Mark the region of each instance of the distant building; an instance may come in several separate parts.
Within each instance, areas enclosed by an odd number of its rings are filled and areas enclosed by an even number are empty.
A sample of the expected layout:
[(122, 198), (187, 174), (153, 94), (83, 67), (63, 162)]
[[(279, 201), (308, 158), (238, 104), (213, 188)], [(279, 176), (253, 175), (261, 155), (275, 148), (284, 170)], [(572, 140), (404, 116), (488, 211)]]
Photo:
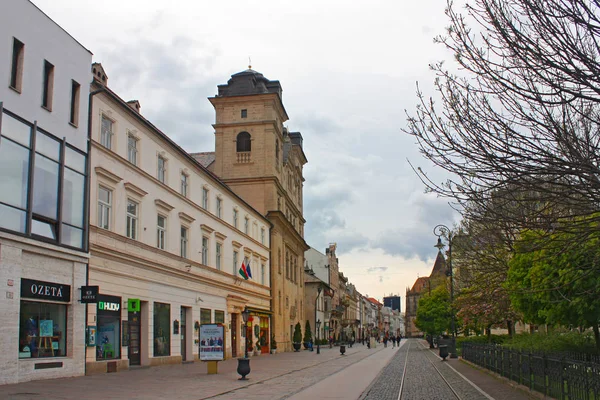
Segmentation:
[(390, 296), (384, 297), (384, 306), (400, 312), (401, 310), (401, 297), (397, 295), (394, 295)]

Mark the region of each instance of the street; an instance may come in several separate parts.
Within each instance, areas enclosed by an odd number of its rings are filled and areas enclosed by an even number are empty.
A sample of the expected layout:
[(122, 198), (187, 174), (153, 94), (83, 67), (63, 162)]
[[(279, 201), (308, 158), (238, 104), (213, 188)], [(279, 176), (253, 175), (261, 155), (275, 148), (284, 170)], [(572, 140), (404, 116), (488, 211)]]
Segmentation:
[(315, 352), (284, 353), (251, 358), (251, 371), (248, 381), (238, 381), (237, 360), (228, 360), (219, 363), (219, 373), (215, 375), (206, 375), (206, 364), (199, 362), (187, 364), (137, 369), (116, 373), (73, 378), (36, 381), (0, 387), (0, 399), (166, 399), (285, 399), (367, 399), (371, 400), (472, 399), (497, 400), (506, 399), (517, 400), (534, 398), (527, 393), (515, 389), (505, 382), (478, 370), (459, 360), (442, 362), (435, 352), (430, 351), (422, 339), (403, 340), (400, 348), (384, 347), (382, 343), (371, 349), (359, 344), (347, 348), (346, 355), (341, 356), (338, 347), (323, 346), (319, 355)]

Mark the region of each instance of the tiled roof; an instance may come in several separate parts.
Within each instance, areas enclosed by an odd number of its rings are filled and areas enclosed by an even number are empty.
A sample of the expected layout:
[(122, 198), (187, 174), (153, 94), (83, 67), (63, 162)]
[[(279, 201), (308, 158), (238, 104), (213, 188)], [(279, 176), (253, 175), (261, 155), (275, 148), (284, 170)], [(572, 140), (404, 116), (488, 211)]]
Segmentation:
[(215, 152), (199, 152), (197, 153), (190, 153), (190, 155), (204, 167), (206, 168), (215, 161)]

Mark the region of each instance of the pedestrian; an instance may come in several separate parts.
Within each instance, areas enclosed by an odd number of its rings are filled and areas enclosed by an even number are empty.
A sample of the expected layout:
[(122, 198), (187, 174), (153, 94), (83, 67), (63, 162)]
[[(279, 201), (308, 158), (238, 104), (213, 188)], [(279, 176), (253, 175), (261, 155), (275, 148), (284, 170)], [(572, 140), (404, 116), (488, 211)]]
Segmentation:
[(388, 337), (386, 335), (383, 339), (384, 344), (384, 348), (387, 348)]
[(392, 340), (393, 348), (395, 348), (396, 342), (396, 337), (392, 335), (391, 340)]
[(398, 333), (397, 340), (398, 348), (400, 345), (401, 339), (401, 335), (399, 334)]

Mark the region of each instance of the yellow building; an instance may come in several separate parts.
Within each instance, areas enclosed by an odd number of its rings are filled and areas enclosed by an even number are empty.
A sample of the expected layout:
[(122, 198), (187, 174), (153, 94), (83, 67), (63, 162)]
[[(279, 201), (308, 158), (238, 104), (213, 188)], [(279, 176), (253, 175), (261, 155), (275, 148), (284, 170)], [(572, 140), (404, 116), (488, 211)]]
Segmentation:
[[(289, 119), (282, 101), (282, 89), (279, 81), (270, 81), (252, 68), (233, 75), (227, 84), (219, 85), (217, 95), (209, 99), (215, 109), (215, 153), (196, 153), (196, 158), (204, 164), (236, 193), (271, 222), (270, 238), (271, 258), (270, 268), (272, 303), (272, 325), (278, 345), (278, 349), (288, 351), (292, 349), (292, 336), (294, 325), (299, 321), (303, 327), (304, 305), (304, 289), (303, 284), (304, 252), (310, 248), (304, 240), (303, 195), (303, 167), (307, 162), (302, 146), (303, 136), (298, 132), (290, 132), (282, 125)], [(243, 232), (253, 230), (257, 226), (249, 226), (247, 217), (240, 214), (234, 224), (241, 224)]]

